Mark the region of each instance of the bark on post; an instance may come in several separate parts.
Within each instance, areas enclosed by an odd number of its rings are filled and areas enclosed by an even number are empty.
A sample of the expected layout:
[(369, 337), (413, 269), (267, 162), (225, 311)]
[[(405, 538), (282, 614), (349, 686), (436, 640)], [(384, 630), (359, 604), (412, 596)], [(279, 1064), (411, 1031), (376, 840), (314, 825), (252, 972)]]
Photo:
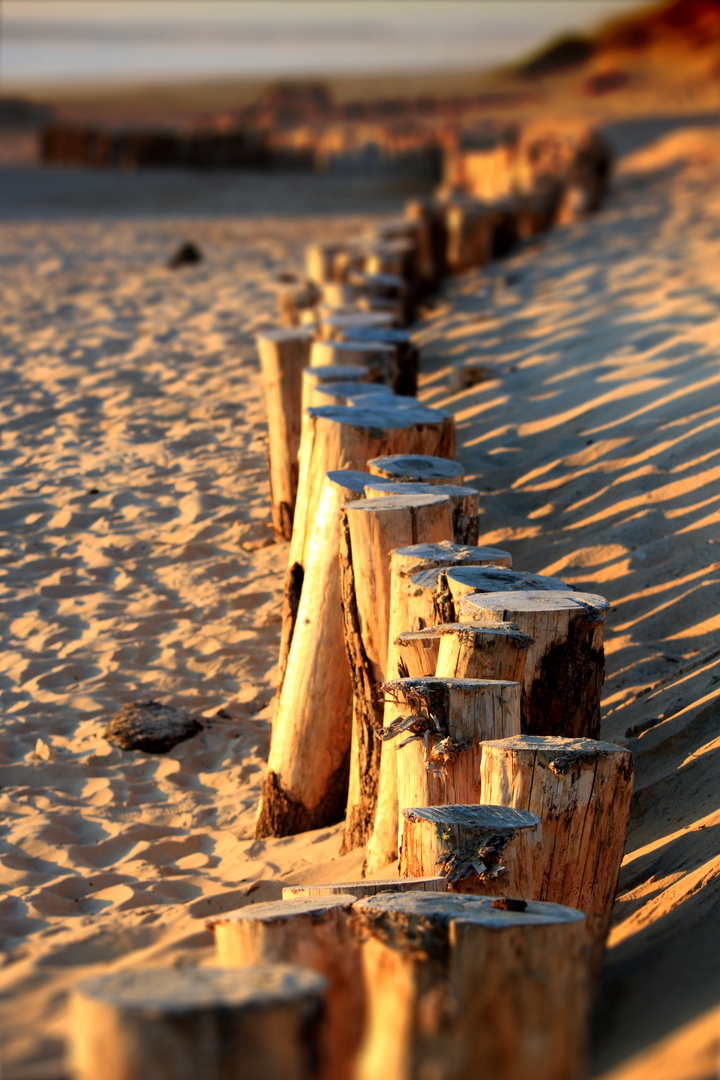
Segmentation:
[(588, 1012), (587, 978), (583, 957), (583, 918), (579, 913), (557, 905), (458, 895), (415, 894), (367, 898), (355, 904), (352, 918), (361, 937), (368, 1017), (355, 1080), (477, 1080), (478, 1076), (511, 1080), (582, 1080)]
[(451, 502), (446, 496), (422, 495), (398, 496), (352, 503), (343, 509), (340, 524), (340, 569), (345, 638), (354, 692), (353, 736), (356, 742), (357, 779), (350, 782), (353, 798), (348, 804), (343, 850), (348, 851), (365, 843), (372, 829), (376, 805), (383, 713), (380, 690), (386, 674), (390, 612), (390, 553), (396, 548), (423, 540), (432, 543), (451, 538), (453, 531)]
[(334, 896), (340, 893), (350, 894), (358, 900), (381, 893), (428, 892), (435, 893), (447, 891), (447, 881), (441, 876), (423, 878), (396, 878), (377, 880), (363, 879), (359, 881), (322, 885), (283, 886), (283, 900), (299, 898), (309, 898), (321, 896)]
[(573, 738), (596, 738), (599, 733), (600, 717), (600, 694), (604, 677), (604, 628), (608, 602), (601, 596), (577, 592), (520, 592), (466, 596), (459, 604), (461, 619), (466, 620), (511, 621), (535, 640), (529, 651), (524, 675), (522, 733), (532, 735), (554, 735)]
[(406, 483), (379, 478), (371, 480), (366, 486), (365, 494), (368, 499), (393, 494), (400, 494), (411, 487), (414, 492), (435, 492), (447, 495), (452, 499), (453, 507), (454, 542), (463, 545), (477, 545), (479, 531), (479, 493), (476, 489), (451, 484), (421, 483)]
[(487, 805), (448, 805), (405, 808), (401, 814), (402, 834), (400, 849), (400, 875), (412, 877), (439, 873), (447, 879), (450, 888), (459, 892), (527, 900), (539, 899), (542, 886), (542, 831), (539, 817), (526, 811)]
[(315, 367), (311, 366), (304, 370), (302, 376), (302, 392), (301, 399), (303, 412), (309, 407), (313, 407), (313, 393), (317, 386), (340, 382), (371, 382), (372, 375), (365, 366), (353, 364), (335, 364)]
[(282, 644), (288, 651), (281, 654), (281, 670), (266, 777), (263, 784), (255, 828), (256, 837), (288, 835), (341, 821), (346, 805), (351, 735), (352, 688), (343, 639), (340, 578), (338, 559), (338, 523), (341, 506), (361, 497), (362, 485), (368, 474), (344, 470), (327, 473), (321, 495), (305, 573), (306, 588), (299, 591), (296, 609), (283, 608)]
[(326, 1016), (322, 1034), (323, 1065), (320, 1075), (325, 1080), (351, 1080), (353, 1063), (360, 1042), (364, 1008), (359, 950), (348, 925), (348, 916), (356, 899), (352, 894), (339, 893), (333, 896), (276, 901), (247, 906), (235, 912), (215, 918), (208, 924), (215, 934), (217, 963), (224, 968), (238, 968), (261, 964), (291, 964), (306, 968), (325, 977), (328, 983)]
[(542, 819), (544, 860), (541, 899), (569, 905), (584, 913), (593, 970), (598, 971), (606, 939), (624, 850), (633, 786), (632, 753), (615, 745), (589, 739), (519, 736), (484, 744), (481, 769), (483, 801), (530, 811)]
[(472, 804), (481, 802), (480, 768), (483, 740), (503, 738), (520, 732), (520, 684), (508, 681), (423, 677), (418, 679), (406, 678), (385, 682), (383, 689), (394, 705), (395, 718), (382, 729), (383, 741), (396, 740), (398, 808), (401, 813), (405, 808), (454, 804)]
[[(436, 544), (420, 544), (394, 550), (391, 557), (391, 605), (387, 667), (388, 676), (405, 673), (399, 666), (400, 648), (396, 643), (399, 634), (407, 629), (416, 630), (441, 621), (442, 615), (434, 604), (434, 593), (415, 589), (411, 575), (433, 569), (439, 574), (441, 568), (456, 565), (512, 565), (512, 559), (509, 553), (500, 549), (463, 546), (452, 543)], [(397, 755), (394, 748), (388, 745), (382, 749), (377, 809), (372, 835), (369, 839), (365, 870), (370, 874), (377, 872), (397, 858), (398, 819), (397, 786)], [(390, 703), (385, 705), (384, 722), (389, 723), (394, 719)]]
[(285, 965), (252, 967), (232, 971), (205, 967), (122, 970), (88, 979), (76, 986), (72, 1003), (72, 1045), (73, 1073), (77, 1080), (163, 1080), (188, 1080), (210, 1076), (223, 1080), (316, 1080), (326, 980), (314, 972)]
[(412, 338), (411, 331), (393, 327), (364, 326), (345, 330), (343, 340), (349, 343), (380, 343), (393, 349), (393, 354), (389, 383), (396, 394), (414, 396), (417, 392), (417, 381), (419, 369), (419, 351)]
[(464, 470), (461, 464), (444, 456), (432, 457), (425, 455), (405, 455), (397, 454), (372, 459), (367, 463), (370, 474), (386, 480), (401, 482), (418, 482), (434, 484), (462, 485), (464, 477)]
[(480, 912), (456, 919), (450, 926), (450, 980), (459, 1004), (456, 1038), (457, 1057), (452, 1080), (477, 1080), (479, 1060), (485, 1076), (513, 1080), (584, 1080), (590, 1005), (589, 983), (584, 943), (584, 918), (572, 908), (555, 904), (529, 902), (521, 911), (488, 905)]
[(298, 462), (302, 409), (302, 373), (309, 363), (309, 353), (312, 334), (308, 329), (297, 328), (264, 330), (256, 338), (260, 358), (268, 419), (270, 480), (273, 528), (277, 535), (290, 540), (298, 483)]
[(513, 624), (454, 623), (445, 624), (400, 634), (397, 640), (409, 677), (415, 678), (427, 675), (443, 678), (474, 679), (496, 679), (512, 681), (522, 685), (527, 652), (532, 640)]

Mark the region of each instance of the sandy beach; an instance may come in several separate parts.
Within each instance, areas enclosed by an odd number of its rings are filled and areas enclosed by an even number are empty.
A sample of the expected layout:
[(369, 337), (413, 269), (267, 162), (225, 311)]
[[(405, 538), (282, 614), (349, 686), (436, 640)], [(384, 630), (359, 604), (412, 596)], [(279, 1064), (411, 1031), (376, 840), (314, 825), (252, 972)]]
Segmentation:
[[(128, 216), (128, 186), (143, 187), (143, 177), (59, 177), (60, 210), (52, 173), (14, 168), (0, 176), (17, 209), (1, 223), (0, 574), (0, 724), (1, 875), (0, 1053), (4, 1080), (59, 1080), (67, 1075), (63, 1046), (67, 991), (86, 974), (145, 965), (208, 964), (214, 957), (207, 916), (280, 895), (282, 884), (357, 878), (364, 852), (339, 857), (340, 827), (283, 839), (254, 841), (252, 825), (268, 748), (287, 546), (270, 533), (265, 410), (252, 331), (275, 318), (275, 276), (301, 265), (303, 246), (321, 236), (344, 235), (403, 205), (396, 193), (381, 193), (360, 205), (346, 192), (331, 203), (315, 184), (288, 214), (288, 188), (213, 177), (227, 200), (214, 217), (200, 214), (191, 180), (176, 179), (179, 209), (157, 219), (152, 177), (145, 181), (146, 216)], [(637, 778), (630, 833), (596, 1018), (592, 1074), (605, 1080), (707, 1080), (718, 1069), (717, 928), (711, 914), (719, 899), (718, 700), (720, 693), (720, 506), (717, 432), (720, 421), (720, 151), (716, 129), (691, 117), (672, 126), (615, 131), (621, 158), (612, 195), (599, 215), (535, 242), (505, 261), (449, 282), (423, 315), (421, 401), (454, 413), (467, 480), (482, 492), (481, 542), (510, 549), (518, 569), (554, 575), (610, 599), (602, 736), (634, 750)], [(188, 708), (204, 730), (163, 757), (124, 752), (102, 739), (105, 723), (124, 703), (149, 697)], [(206, 257), (198, 266), (169, 271), (165, 261), (185, 238), (197, 242)], [(485, 380), (459, 394), (449, 390), (451, 366), (482, 365)]]

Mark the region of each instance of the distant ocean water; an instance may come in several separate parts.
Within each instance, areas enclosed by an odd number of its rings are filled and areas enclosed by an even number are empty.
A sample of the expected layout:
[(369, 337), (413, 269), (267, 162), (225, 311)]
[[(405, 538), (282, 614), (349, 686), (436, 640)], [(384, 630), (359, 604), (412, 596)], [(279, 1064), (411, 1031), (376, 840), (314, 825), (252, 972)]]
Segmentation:
[(475, 70), (513, 60), (562, 31), (587, 29), (604, 19), (637, 6), (627, 0), (310, 0), (49, 0), (5, 0), (0, 7), (0, 88), (4, 91), (36, 83), (144, 81), (154, 79), (213, 77), (313, 76), (391, 72)]

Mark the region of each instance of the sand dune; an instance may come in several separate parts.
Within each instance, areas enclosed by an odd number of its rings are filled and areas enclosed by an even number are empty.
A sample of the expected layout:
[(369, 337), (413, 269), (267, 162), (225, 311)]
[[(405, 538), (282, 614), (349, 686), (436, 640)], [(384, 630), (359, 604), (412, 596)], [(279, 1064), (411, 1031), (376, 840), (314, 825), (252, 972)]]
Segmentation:
[[(0, 923), (6, 953), (0, 972), (0, 1042), (5, 1080), (61, 1078), (66, 991), (83, 975), (115, 966), (207, 963), (213, 956), (206, 916), (280, 894), (282, 883), (357, 877), (363, 853), (339, 858), (338, 828), (277, 840), (253, 841), (251, 829), (269, 738), (286, 545), (270, 544), (265, 416), (251, 330), (274, 313), (272, 276), (299, 261), (306, 240), (356, 228), (357, 221), (306, 218), (247, 221), (19, 223), (2, 225), (0, 521), (1, 878)], [(511, 548), (518, 568), (557, 575), (610, 598), (603, 735), (635, 750), (638, 787), (597, 1026), (594, 1073), (618, 1080), (710, 1077), (717, 1043), (717, 933), (710, 912), (718, 900), (717, 697), (720, 692), (718, 428), (720, 421), (720, 166), (712, 132), (670, 135), (625, 163), (608, 207), (595, 219), (551, 235), (502, 264), (449, 283), (423, 324), (422, 401), (456, 413), (460, 457), (482, 494), (482, 541)], [(102, 740), (104, 724), (123, 703), (155, 696), (200, 716), (204, 731), (163, 757), (121, 752)], [(459, 394), (450, 393), (447, 376), (455, 363), (480, 363), (496, 376)], [(162, 264), (184, 237), (193, 237), (209, 256), (198, 267), (172, 273)]]

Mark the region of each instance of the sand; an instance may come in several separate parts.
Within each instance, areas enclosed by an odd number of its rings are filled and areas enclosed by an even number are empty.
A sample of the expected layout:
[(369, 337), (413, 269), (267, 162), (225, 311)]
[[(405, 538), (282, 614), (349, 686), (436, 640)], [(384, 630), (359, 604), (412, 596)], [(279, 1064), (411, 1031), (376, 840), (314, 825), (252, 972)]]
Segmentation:
[[(274, 312), (273, 275), (298, 264), (305, 241), (358, 228), (358, 220), (310, 216), (205, 220), (101, 218), (33, 220), (31, 198), (20, 221), (1, 224), (0, 575), (3, 646), (0, 658), (1, 933), (0, 1040), (4, 1080), (58, 1080), (62, 1075), (67, 990), (84, 975), (145, 964), (209, 964), (214, 956), (206, 917), (280, 894), (283, 883), (357, 878), (362, 852), (339, 858), (338, 827), (280, 840), (254, 841), (250, 833), (268, 746), (286, 545), (271, 542), (264, 409), (251, 331)], [(611, 201), (596, 218), (551, 235), (507, 261), (450, 282), (423, 322), (421, 400), (456, 414), (460, 458), (482, 495), (481, 541), (510, 548), (517, 568), (559, 576), (610, 598), (602, 737), (626, 743), (636, 753), (637, 793), (597, 1018), (592, 1072), (609, 1080), (701, 1080), (717, 1072), (717, 929), (711, 913), (718, 902), (718, 696), (720, 692), (720, 506), (717, 432), (720, 421), (720, 160), (713, 131), (693, 127), (630, 143)], [(101, 738), (106, 721), (123, 703), (146, 697), (185, 707), (202, 720), (203, 732), (162, 757), (121, 752)], [(200, 266), (172, 272), (163, 263), (184, 238), (193, 238), (208, 255)], [(481, 364), (492, 378), (457, 395), (447, 379), (455, 363)]]

